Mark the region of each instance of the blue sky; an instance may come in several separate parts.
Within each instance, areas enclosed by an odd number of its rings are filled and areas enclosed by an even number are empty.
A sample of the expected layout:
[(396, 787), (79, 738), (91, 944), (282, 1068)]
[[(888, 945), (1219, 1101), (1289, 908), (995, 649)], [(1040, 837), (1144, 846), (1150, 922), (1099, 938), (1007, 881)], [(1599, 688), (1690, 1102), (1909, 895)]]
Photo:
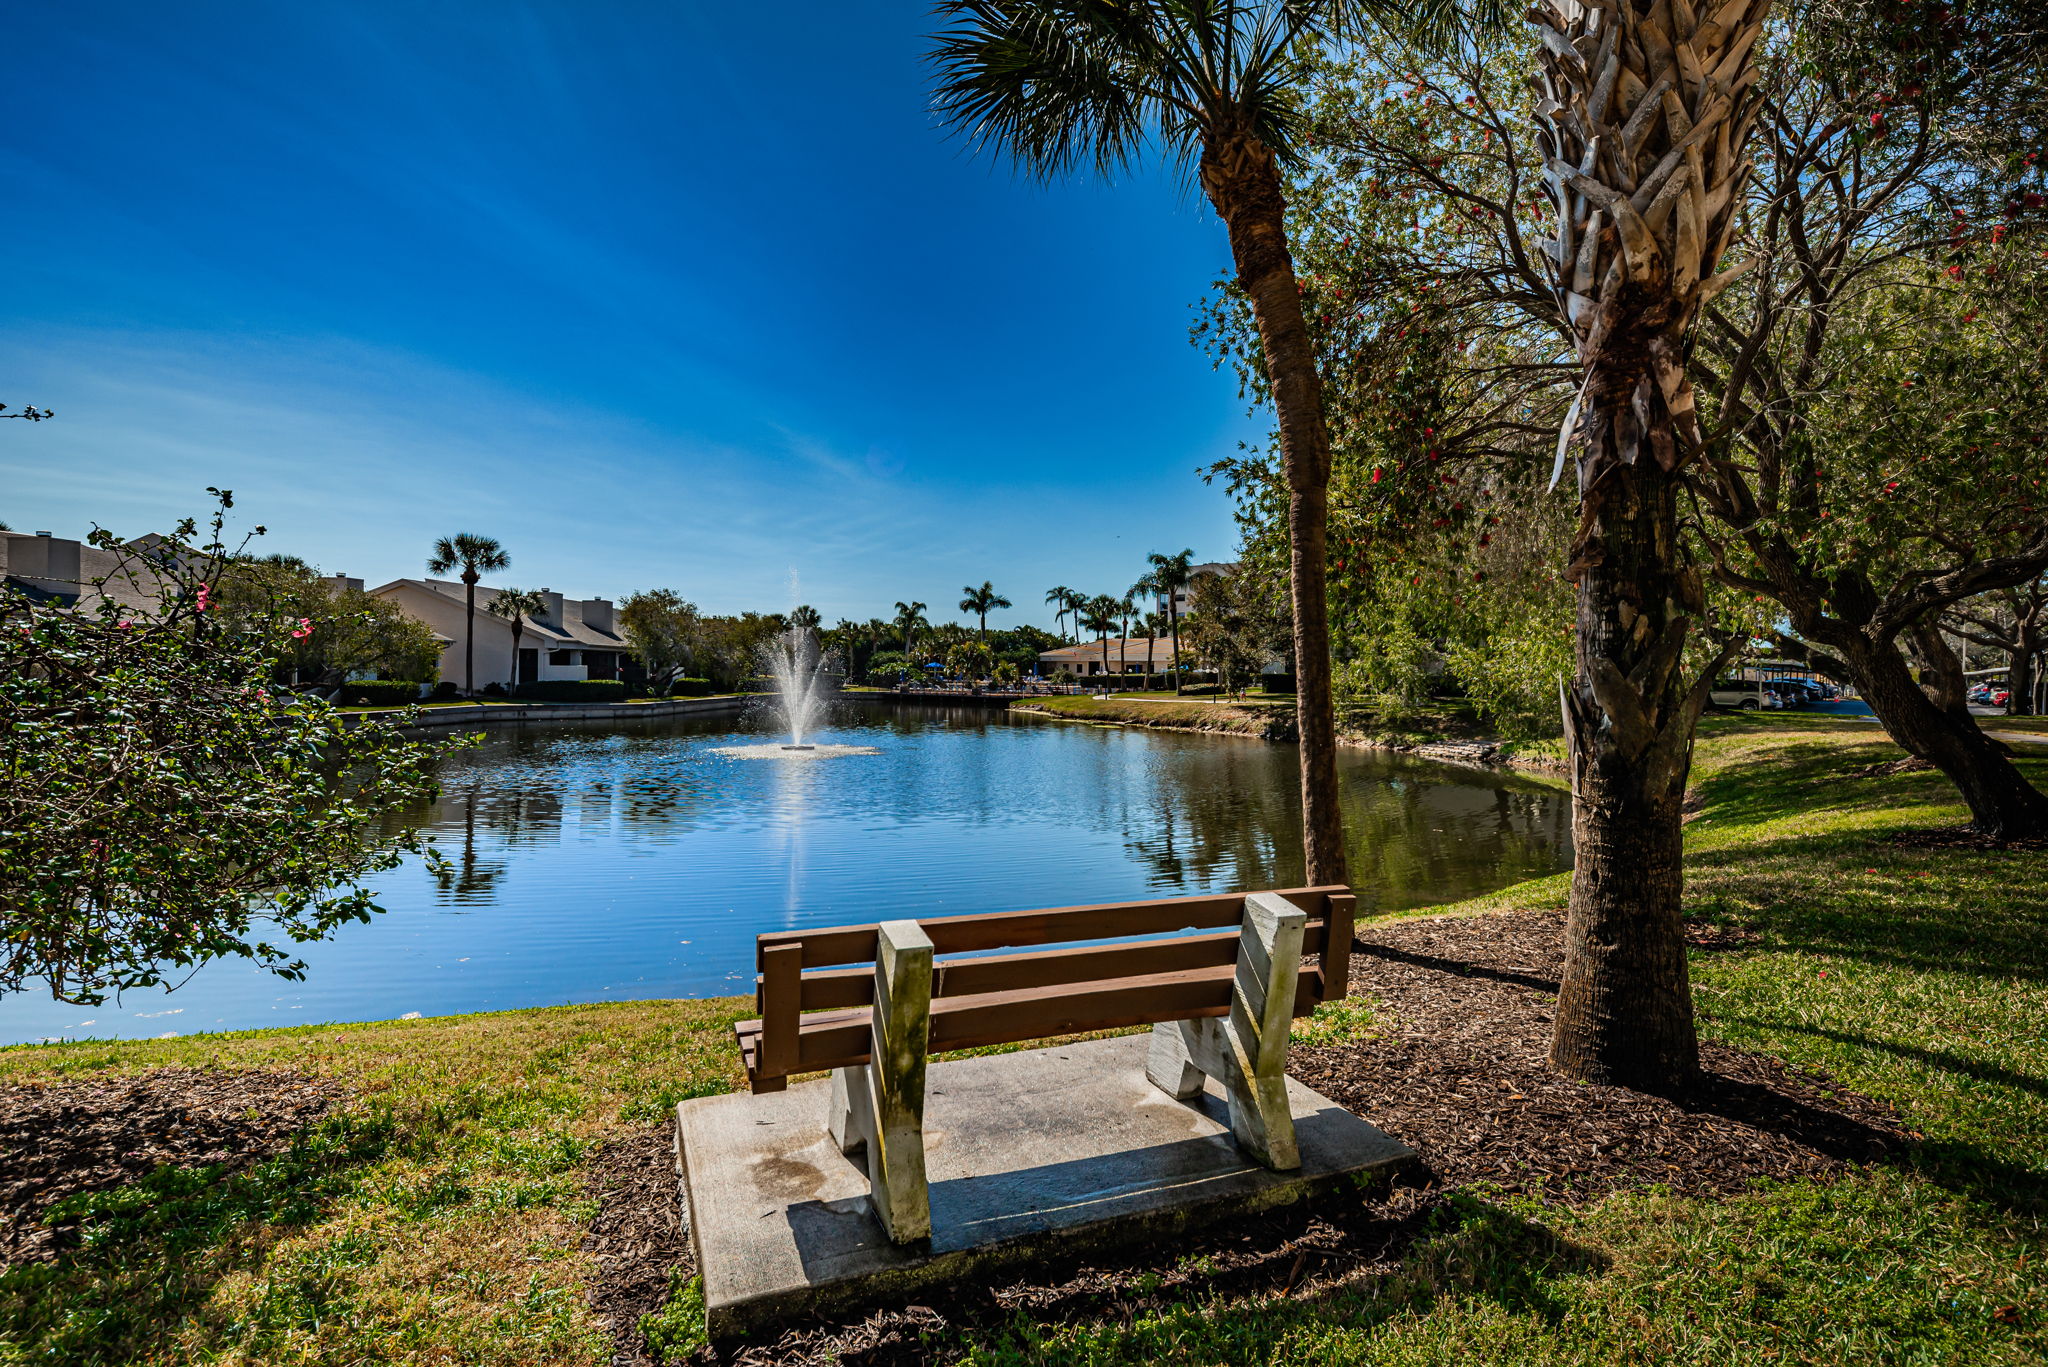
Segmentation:
[(868, 616), (912, 596), (950, 614), (964, 584), (990, 578), (1019, 605), (995, 621), (1048, 620), (1047, 586), (1120, 592), (1154, 548), (1225, 557), (1234, 543), (1227, 499), (1194, 471), (1264, 429), (1187, 337), (1195, 305), (1228, 263), (1225, 238), (1205, 204), (1162, 170), (1040, 187), (948, 136), (928, 113), (923, 4), (712, 5), (692, 0), (119, 4), (74, 0), (16, 12), (0, 109), (0, 166), (13, 202), (0, 227), (9, 280), (0, 300), (0, 401), (55, 408), (55, 422), (0, 424), (0, 517), (18, 529), (146, 531), (203, 509), (207, 484), (229, 486), (266, 545), (372, 581), (415, 573), (432, 538), (465, 529), (499, 536), (515, 559), (506, 581), (591, 596), (673, 586), (712, 610), (787, 607), (795, 593), (828, 615)]

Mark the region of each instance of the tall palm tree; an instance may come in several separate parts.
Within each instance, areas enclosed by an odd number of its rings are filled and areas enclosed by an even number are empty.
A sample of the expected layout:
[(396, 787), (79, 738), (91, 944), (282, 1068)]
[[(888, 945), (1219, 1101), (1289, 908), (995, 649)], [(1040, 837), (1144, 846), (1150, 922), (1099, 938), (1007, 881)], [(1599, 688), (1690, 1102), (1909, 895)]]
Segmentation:
[(927, 606), (924, 602), (907, 602), (899, 601), (894, 604), (897, 614), (892, 624), (901, 633), (904, 644), (903, 649), (907, 665), (913, 657), (915, 634), (930, 625), (923, 615)]
[[(1146, 655), (1146, 688), (1150, 688), (1152, 677), (1155, 672), (1156, 654), (1156, 641), (1163, 633), (1166, 624), (1160, 613), (1154, 610), (1145, 612), (1141, 620), (1141, 624), (1145, 632), (1148, 644)], [(1141, 587), (1147, 592), (1151, 591), (1150, 586), (1141, 581)]]
[(1117, 628), (1120, 609), (1119, 600), (1108, 595), (1098, 595), (1084, 601), (1079, 610), (1079, 622), (1083, 629), (1096, 633), (1100, 649), (1104, 676), (1108, 674), (1107, 634)]
[(1129, 165), (1154, 137), (1197, 176), (1199, 187), (1226, 226), (1238, 283), (1254, 314), (1278, 422), (1282, 464), (1289, 491), (1288, 516), (1307, 874), (1315, 884), (1346, 881), (1337, 789), (1325, 569), (1330, 444), (1320, 378), (1289, 249), (1282, 169), (1297, 158), (1305, 119), (1303, 56), (1311, 44), (1385, 18), (1414, 29), (1442, 23), (1456, 10), (1455, 0), (1064, 0), (941, 0), (937, 10), (947, 25), (934, 37), (939, 109), (977, 144), (1005, 149), (1028, 169), (1049, 177), (1085, 163), (1106, 174)]
[(1048, 590), (1044, 598), (1045, 603), (1056, 607), (1056, 623), (1057, 633), (1064, 639), (1066, 618), (1077, 598), (1075, 591), (1064, 585)]
[(1681, 1086), (1697, 1072), (1697, 1045), (1680, 911), (1682, 810), (1696, 720), (1715, 676), (1738, 642), (1690, 682), (1683, 662), (1693, 619), (1704, 607), (1697, 570), (1686, 563), (1677, 510), (1683, 468), (1702, 444), (1687, 368), (1691, 329), (1704, 304), (1737, 273), (1716, 274), (1738, 222), (1747, 135), (1760, 101), (1754, 54), (1771, 0), (1734, 0), (1699, 9), (1662, 0), (1538, 0), (1539, 120), (1547, 191), (1559, 213), (1558, 239), (1546, 245), (1559, 307), (1574, 340), (1584, 380), (1558, 443), (1558, 474), (1574, 430), (1584, 439), (1577, 466), (1581, 513), (1569, 566), (1577, 591), (1574, 679), (1562, 698), (1573, 771), (1576, 859), (1551, 1060), (1563, 1072), (1588, 1080), (1657, 1089)]
[(476, 603), (475, 588), (482, 574), (507, 569), (511, 559), (496, 539), (464, 532), (436, 542), (426, 566), (429, 574), (446, 574), (460, 568), (460, 578), (466, 589), (465, 656), (464, 693), (474, 693), (473, 664)]
[(512, 686), (515, 690), (522, 681), (520, 677), (520, 652), (526, 616), (543, 616), (548, 601), (541, 591), (506, 588), (498, 590), (486, 608), (487, 614), (506, 620), (510, 627), (513, 639), (512, 667)]
[(979, 619), (979, 637), (982, 643), (986, 643), (986, 617), (990, 611), (1011, 608), (1011, 601), (994, 592), (991, 581), (986, 580), (978, 589), (970, 586), (963, 589), (964, 596), (959, 605), (960, 611), (976, 613)]
[(1175, 694), (1181, 694), (1183, 690), (1179, 659), (1180, 641), (1178, 629), (1177, 597), (1192, 581), (1192, 548), (1170, 555), (1156, 552), (1149, 554), (1148, 559), (1153, 568), (1145, 579), (1165, 601), (1169, 626), (1171, 656)]
[(1140, 590), (1139, 586), (1135, 586), (1118, 598), (1119, 618), (1119, 676), (1128, 675), (1128, 655), (1127, 648), (1132, 618), (1137, 613), (1137, 600)]

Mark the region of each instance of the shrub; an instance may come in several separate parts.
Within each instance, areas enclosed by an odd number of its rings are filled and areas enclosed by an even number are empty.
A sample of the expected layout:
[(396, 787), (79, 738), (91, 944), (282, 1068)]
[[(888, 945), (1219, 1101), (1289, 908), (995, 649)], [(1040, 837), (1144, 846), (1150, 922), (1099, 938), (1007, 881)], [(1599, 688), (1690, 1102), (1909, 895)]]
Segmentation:
[(545, 680), (520, 684), (515, 695), (528, 700), (556, 702), (606, 703), (622, 702), (628, 696), (625, 682), (618, 680)]
[(483, 696), (494, 697), (503, 697), (508, 696), (507, 691), (503, 684), (493, 680), (480, 691)]
[(458, 687), (452, 680), (443, 680), (434, 686), (429, 696), (430, 700), (441, 701), (454, 699), (458, 694)]
[(707, 678), (678, 678), (672, 682), (669, 692), (671, 696), (688, 697), (710, 696), (714, 691), (711, 680)]
[(241, 959), (294, 982), (307, 971), (291, 950), (380, 911), (370, 886), (422, 843), (401, 817), (435, 792), (432, 761), (451, 746), (411, 742), (377, 718), (348, 727), (326, 702), (272, 684), (275, 661), (291, 644), (294, 619), (232, 616), (213, 594), (235, 556), (221, 535), (231, 498), (217, 489), (218, 508), (202, 534), (191, 518), (154, 546), (123, 542), (101, 529), (90, 538), (116, 565), (99, 583), (155, 584), (155, 606), (139, 612), (102, 593), (69, 606), (0, 585), (0, 768), (13, 780), (0, 786), (0, 898), (8, 932), (0, 944), (0, 994), (45, 988), (56, 1000), (90, 1006), (121, 992), (179, 982), (210, 959)]
[(340, 691), (340, 700), (344, 705), (395, 706), (408, 704), (419, 701), (424, 684), (417, 681), (365, 680), (342, 684)]

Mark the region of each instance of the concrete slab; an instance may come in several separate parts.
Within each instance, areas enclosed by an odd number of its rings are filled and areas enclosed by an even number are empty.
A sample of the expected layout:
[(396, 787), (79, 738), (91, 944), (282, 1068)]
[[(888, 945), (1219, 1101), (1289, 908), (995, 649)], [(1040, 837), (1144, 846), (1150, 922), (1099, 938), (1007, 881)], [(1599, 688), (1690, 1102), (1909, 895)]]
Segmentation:
[(828, 1081), (803, 1082), (775, 1095), (732, 1094), (685, 1101), (678, 1108), (677, 1148), (712, 1335), (726, 1338), (795, 1315), (896, 1299), (924, 1286), (1048, 1257), (1155, 1239), (1217, 1219), (1282, 1205), (1413, 1159), (1413, 1152), (1291, 1077), (1286, 1081), (1303, 1165), (1296, 1172), (1274, 1173), (1247, 1161), (1231, 1138), (1227, 1108), (1214, 1083), (1189, 1102), (1173, 1101), (1144, 1077), (1149, 1034), (1009, 1054), (935, 1062), (928, 1070), (925, 1121), (933, 1235), (928, 1246), (897, 1246), (885, 1237), (867, 1202), (867, 1175), (827, 1137)]

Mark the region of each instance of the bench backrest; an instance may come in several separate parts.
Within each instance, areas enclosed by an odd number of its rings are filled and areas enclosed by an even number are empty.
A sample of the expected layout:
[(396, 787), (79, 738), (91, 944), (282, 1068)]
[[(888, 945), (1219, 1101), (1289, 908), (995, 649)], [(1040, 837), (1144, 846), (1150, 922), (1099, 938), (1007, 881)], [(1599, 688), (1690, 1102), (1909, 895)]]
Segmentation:
[[(929, 1049), (932, 1053), (1229, 1013), (1246, 894), (1241, 893), (919, 920), (936, 956), (1059, 944), (1073, 947), (938, 962), (934, 967)], [(874, 925), (770, 933), (757, 938), (757, 1003), (763, 1015), (757, 1071), (771, 1077), (866, 1063), (871, 1039), (865, 1010), (874, 1001)], [(1345, 995), (1356, 899), (1346, 886), (1278, 890), (1307, 915), (1293, 1014), (1306, 1016), (1318, 1003)], [(838, 1013), (802, 1022), (801, 1012)]]

